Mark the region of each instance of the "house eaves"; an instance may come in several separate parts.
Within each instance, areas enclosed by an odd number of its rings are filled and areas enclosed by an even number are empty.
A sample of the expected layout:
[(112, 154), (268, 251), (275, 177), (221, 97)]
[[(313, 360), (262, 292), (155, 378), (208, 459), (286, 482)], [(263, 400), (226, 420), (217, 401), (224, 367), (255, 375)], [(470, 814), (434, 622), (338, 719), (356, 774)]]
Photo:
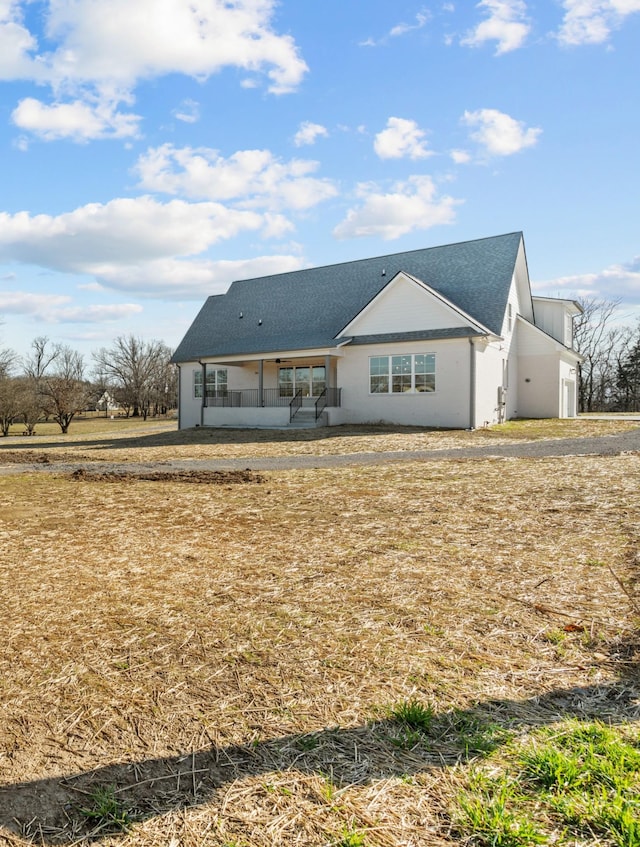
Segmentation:
[(349, 340), (350, 346), (417, 341), (432, 341), (453, 340), (463, 338), (486, 337), (492, 335), (487, 331), (479, 331), (471, 327), (454, 327), (440, 329), (405, 332), (397, 332), (352, 336)]

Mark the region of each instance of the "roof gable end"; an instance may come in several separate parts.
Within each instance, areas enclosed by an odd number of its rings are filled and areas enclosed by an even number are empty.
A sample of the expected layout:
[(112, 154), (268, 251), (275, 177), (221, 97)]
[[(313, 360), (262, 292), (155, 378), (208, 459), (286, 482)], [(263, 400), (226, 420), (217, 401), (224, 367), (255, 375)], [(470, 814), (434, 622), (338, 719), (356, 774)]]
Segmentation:
[(486, 331), (479, 323), (426, 283), (403, 271), (399, 271), (371, 301), (337, 334), (337, 338), (345, 336), (373, 335), (377, 333), (390, 333), (409, 332), (449, 328), (472, 327), (477, 330)]

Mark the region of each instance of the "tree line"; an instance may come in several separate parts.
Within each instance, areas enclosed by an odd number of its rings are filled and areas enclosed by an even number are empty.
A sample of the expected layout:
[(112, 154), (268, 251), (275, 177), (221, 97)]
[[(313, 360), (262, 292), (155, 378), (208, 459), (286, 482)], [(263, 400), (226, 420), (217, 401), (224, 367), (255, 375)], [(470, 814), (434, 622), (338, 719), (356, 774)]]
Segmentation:
[(165, 413), (177, 407), (177, 369), (170, 362), (172, 351), (161, 341), (144, 341), (131, 335), (117, 338), (111, 346), (92, 353), (93, 365), (90, 371), (82, 355), (67, 345), (56, 343), (44, 336), (33, 339), (27, 355), (20, 357), (10, 348), (0, 348), (0, 432), (7, 437), (11, 423), (23, 423), (25, 434), (33, 434), (39, 422), (52, 420), (59, 425), (62, 433), (67, 433), (72, 420), (80, 412), (104, 407), (105, 415), (111, 407), (120, 409), (124, 415), (147, 417)]
[(635, 327), (620, 323), (618, 319), (620, 301), (593, 297), (577, 299), (583, 311), (574, 321), (574, 346), (584, 359), (579, 367), (579, 412), (640, 412), (640, 320)]

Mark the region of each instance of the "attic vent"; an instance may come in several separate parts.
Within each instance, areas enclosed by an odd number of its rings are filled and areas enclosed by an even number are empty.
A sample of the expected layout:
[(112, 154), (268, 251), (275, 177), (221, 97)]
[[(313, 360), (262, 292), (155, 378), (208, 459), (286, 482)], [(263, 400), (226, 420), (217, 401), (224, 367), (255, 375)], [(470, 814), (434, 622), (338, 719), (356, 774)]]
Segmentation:
[(243, 317), (243, 312), (240, 312), (239, 314), (239, 318), (242, 319)]
[(386, 269), (383, 268), (381, 276), (384, 277), (386, 276)]
[(262, 325), (262, 319), (260, 319), (259, 318), (258, 323), (259, 326)]

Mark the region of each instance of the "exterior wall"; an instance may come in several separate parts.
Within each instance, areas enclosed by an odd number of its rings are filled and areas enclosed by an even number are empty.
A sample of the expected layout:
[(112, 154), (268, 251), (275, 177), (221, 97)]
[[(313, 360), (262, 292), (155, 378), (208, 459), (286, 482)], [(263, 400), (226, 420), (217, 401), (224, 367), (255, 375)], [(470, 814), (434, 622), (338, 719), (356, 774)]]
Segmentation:
[(575, 417), (577, 410), (577, 391), (578, 391), (575, 362), (563, 358), (557, 352), (544, 355), (521, 355), (520, 362), (518, 384), (518, 417), (555, 418)]
[(416, 282), (399, 274), (349, 326), (345, 334), (349, 335), (354, 334), (360, 335), (438, 329), (445, 327), (467, 326), (469, 324), (461, 316)]
[(567, 303), (563, 300), (554, 301), (549, 299), (534, 298), (535, 325), (567, 347), (571, 347), (573, 342), (572, 321), (571, 311), (567, 309)]
[[(338, 385), (342, 387), (342, 405), (340, 409), (329, 410), (329, 423), (392, 423), (403, 425), (468, 428), (470, 424), (469, 402), (470, 398), (469, 382), (470, 360), (469, 341), (465, 340), (353, 346), (345, 350), (345, 356), (338, 361)], [(404, 354), (436, 353), (436, 392), (390, 394), (369, 394), (369, 360), (371, 356)]]
[(268, 408), (250, 407), (235, 408), (213, 407), (203, 409), (203, 426), (250, 428), (256, 428), (283, 427), (289, 424), (290, 415), (289, 406)]
[(518, 312), (529, 321), (533, 322), (534, 318), (529, 277), (524, 244), (522, 238), (517, 256), (513, 281), (518, 291)]
[(557, 353), (539, 356), (522, 356), (520, 362), (520, 373), (518, 385), (518, 416), (525, 418), (556, 418), (561, 416), (560, 397), (561, 386), (560, 371)]
[(197, 362), (180, 364), (179, 408), (179, 424), (181, 429), (191, 428), (201, 424), (201, 399), (193, 397), (193, 374), (196, 370), (201, 369), (201, 365)]
[[(498, 423), (510, 416), (508, 406), (511, 396), (511, 390), (506, 383), (508, 354), (504, 345), (499, 343), (483, 344), (476, 341), (476, 400), (475, 427), (481, 427), (489, 424)], [(501, 401), (505, 403), (504, 407), (500, 405)]]

